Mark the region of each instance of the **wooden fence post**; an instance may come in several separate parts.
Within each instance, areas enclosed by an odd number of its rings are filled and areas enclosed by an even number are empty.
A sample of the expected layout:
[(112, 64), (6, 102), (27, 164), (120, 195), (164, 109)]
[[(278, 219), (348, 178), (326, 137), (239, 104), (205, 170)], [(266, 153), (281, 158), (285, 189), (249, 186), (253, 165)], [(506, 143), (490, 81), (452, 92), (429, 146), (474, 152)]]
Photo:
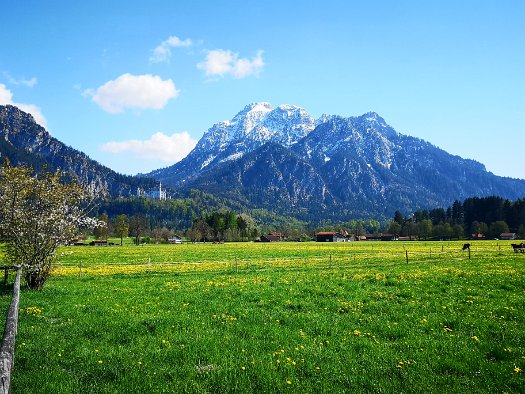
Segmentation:
[(332, 256), (330, 253), (330, 270), (332, 267)]
[(20, 283), (21, 269), (18, 268), (13, 291), (13, 295), (7, 318), (3, 340), (0, 352), (0, 394), (8, 394), (10, 391), (11, 372), (13, 365), (15, 346), (15, 341), (17, 330), (17, 325), (19, 308), (20, 288)]
[(406, 264), (410, 263), (409, 262), (408, 255), (408, 250), (405, 250), (406, 258)]
[(79, 268), (79, 277), (81, 280), (82, 276), (82, 261), (80, 261)]

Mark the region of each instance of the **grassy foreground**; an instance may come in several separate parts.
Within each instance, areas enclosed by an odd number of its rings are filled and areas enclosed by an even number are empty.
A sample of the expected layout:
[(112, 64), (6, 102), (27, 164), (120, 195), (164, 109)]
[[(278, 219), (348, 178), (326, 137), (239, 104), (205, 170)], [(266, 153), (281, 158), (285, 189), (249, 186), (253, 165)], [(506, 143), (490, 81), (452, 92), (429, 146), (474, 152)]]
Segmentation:
[(394, 242), (337, 245), (301, 244), (275, 244), (177, 245), (144, 247), (64, 248), (54, 274), (41, 292), (22, 291), (12, 393), (138, 393), (311, 392), (320, 393), (355, 392), (525, 392), (525, 255), (513, 253), (508, 244), (484, 243), (473, 245), (470, 261), (459, 243), (424, 243), (402, 244)]

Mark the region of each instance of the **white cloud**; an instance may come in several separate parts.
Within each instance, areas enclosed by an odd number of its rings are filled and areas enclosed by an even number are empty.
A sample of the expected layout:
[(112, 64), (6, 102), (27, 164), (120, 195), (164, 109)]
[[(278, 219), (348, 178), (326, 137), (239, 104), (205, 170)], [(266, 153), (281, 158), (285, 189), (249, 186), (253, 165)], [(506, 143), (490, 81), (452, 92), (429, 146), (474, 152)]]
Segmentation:
[(182, 40), (176, 36), (170, 36), (168, 39), (162, 42), (153, 50), (153, 54), (150, 56), (149, 60), (153, 63), (169, 61), (171, 54), (171, 48), (178, 47), (188, 47), (192, 45), (192, 40), (188, 39)]
[(22, 79), (17, 79), (13, 77), (7, 72), (3, 72), (4, 77), (5, 77), (10, 84), (15, 85), (23, 85), (31, 88), (36, 85), (38, 81), (36, 77), (33, 77), (29, 79), (20, 78)]
[(228, 74), (238, 79), (253, 75), (258, 76), (264, 67), (264, 62), (262, 58), (263, 51), (259, 50), (254, 58), (250, 60), (247, 58), (239, 58), (238, 53), (233, 53), (229, 50), (216, 49), (208, 52), (205, 60), (197, 65), (198, 68), (204, 71), (207, 76), (223, 76)]
[(43, 127), (46, 127), (46, 120), (38, 106), (31, 104), (18, 103), (13, 101), (12, 96), (12, 92), (4, 85), (0, 83), (0, 105), (12, 105), (18, 107), (19, 109), (32, 115), (34, 119), (37, 123)]
[(132, 152), (137, 156), (144, 159), (153, 159), (160, 160), (167, 163), (176, 163), (182, 159), (194, 148), (197, 143), (186, 131), (179, 133), (175, 133), (170, 136), (166, 135), (162, 132), (158, 132), (152, 135), (150, 139), (146, 140), (133, 140), (118, 142), (107, 142), (100, 147), (104, 152), (115, 153)]
[(158, 76), (151, 75), (147, 74), (143, 75), (133, 75), (126, 73), (113, 80), (107, 82), (95, 90), (93, 89), (88, 89), (84, 91), (84, 95), (88, 96), (104, 110), (110, 113), (122, 113), (126, 108), (147, 109), (162, 109), (170, 99), (177, 97), (179, 93), (171, 79), (163, 80)]

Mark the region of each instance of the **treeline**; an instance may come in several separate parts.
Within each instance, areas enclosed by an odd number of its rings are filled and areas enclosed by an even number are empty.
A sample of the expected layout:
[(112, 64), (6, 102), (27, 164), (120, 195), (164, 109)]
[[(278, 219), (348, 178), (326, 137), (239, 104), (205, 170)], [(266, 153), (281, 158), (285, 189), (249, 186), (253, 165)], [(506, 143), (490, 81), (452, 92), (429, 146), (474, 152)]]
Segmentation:
[(219, 211), (197, 219), (193, 222), (192, 227), (186, 232), (186, 237), (193, 242), (200, 241), (246, 241), (258, 239), (259, 233), (255, 220), (249, 214), (236, 214), (231, 211)]
[(192, 191), (188, 198), (161, 201), (142, 198), (123, 198), (102, 202), (98, 207), (97, 216), (108, 224), (105, 230), (97, 229), (95, 235), (101, 239), (108, 236), (119, 237), (124, 233), (135, 238), (136, 242), (142, 240), (158, 242), (166, 242), (174, 235), (186, 236), (189, 241), (240, 241), (255, 240), (261, 235), (276, 231), (282, 234), (287, 240), (308, 240), (314, 238), (317, 231), (337, 231), (343, 234), (361, 235), (379, 233), (387, 233), (403, 236), (413, 236), (423, 239), (456, 239), (469, 238), (474, 234), (481, 234), (487, 238), (498, 238), (501, 233), (513, 232), (525, 239), (525, 199), (511, 201), (498, 197), (469, 198), (461, 202), (456, 200), (450, 207), (416, 211), (407, 217), (397, 211), (392, 220), (354, 220), (342, 223), (335, 223), (328, 219), (323, 223), (312, 225), (292, 217), (283, 217), (265, 209), (247, 209), (241, 206), (232, 206), (230, 202), (212, 195), (198, 191)]
[(496, 196), (476, 197), (466, 199), (462, 202), (456, 200), (449, 208), (439, 208), (428, 210), (419, 210), (409, 217), (405, 217), (397, 210), (388, 230), (389, 233), (408, 236), (413, 235), (422, 238), (437, 238), (441, 239), (452, 238), (469, 238), (478, 234), (488, 238), (498, 238), (500, 234), (510, 232), (517, 233), (520, 238), (525, 238), (525, 199), (519, 199), (513, 202)]
[(225, 200), (204, 192), (192, 190), (187, 198), (182, 198), (162, 200), (154, 200), (143, 197), (121, 198), (101, 201), (98, 205), (95, 215), (99, 215), (106, 214), (111, 220), (119, 215), (124, 214), (129, 217), (140, 216), (146, 218), (147, 223), (147, 227), (151, 230), (165, 227), (177, 232), (183, 232), (192, 226), (194, 220), (209, 213), (223, 209), (234, 209)]

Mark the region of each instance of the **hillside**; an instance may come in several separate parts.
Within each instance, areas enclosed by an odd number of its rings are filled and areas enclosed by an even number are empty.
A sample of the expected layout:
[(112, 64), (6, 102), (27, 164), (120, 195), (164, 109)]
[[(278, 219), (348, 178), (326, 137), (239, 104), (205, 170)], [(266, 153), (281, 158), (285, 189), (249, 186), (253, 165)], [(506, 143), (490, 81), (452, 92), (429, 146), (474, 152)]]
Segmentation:
[(0, 106), (0, 155), (2, 160), (7, 159), (14, 165), (27, 165), (32, 167), (36, 170), (40, 170), (45, 167), (49, 171), (60, 169), (89, 187), (92, 191), (113, 197), (134, 195), (138, 187), (147, 188), (155, 186), (159, 183), (151, 179), (121, 175), (91, 159), (83, 153), (64, 144), (52, 136), (42, 127), (36, 123), (31, 115), (22, 111), (13, 105)]

